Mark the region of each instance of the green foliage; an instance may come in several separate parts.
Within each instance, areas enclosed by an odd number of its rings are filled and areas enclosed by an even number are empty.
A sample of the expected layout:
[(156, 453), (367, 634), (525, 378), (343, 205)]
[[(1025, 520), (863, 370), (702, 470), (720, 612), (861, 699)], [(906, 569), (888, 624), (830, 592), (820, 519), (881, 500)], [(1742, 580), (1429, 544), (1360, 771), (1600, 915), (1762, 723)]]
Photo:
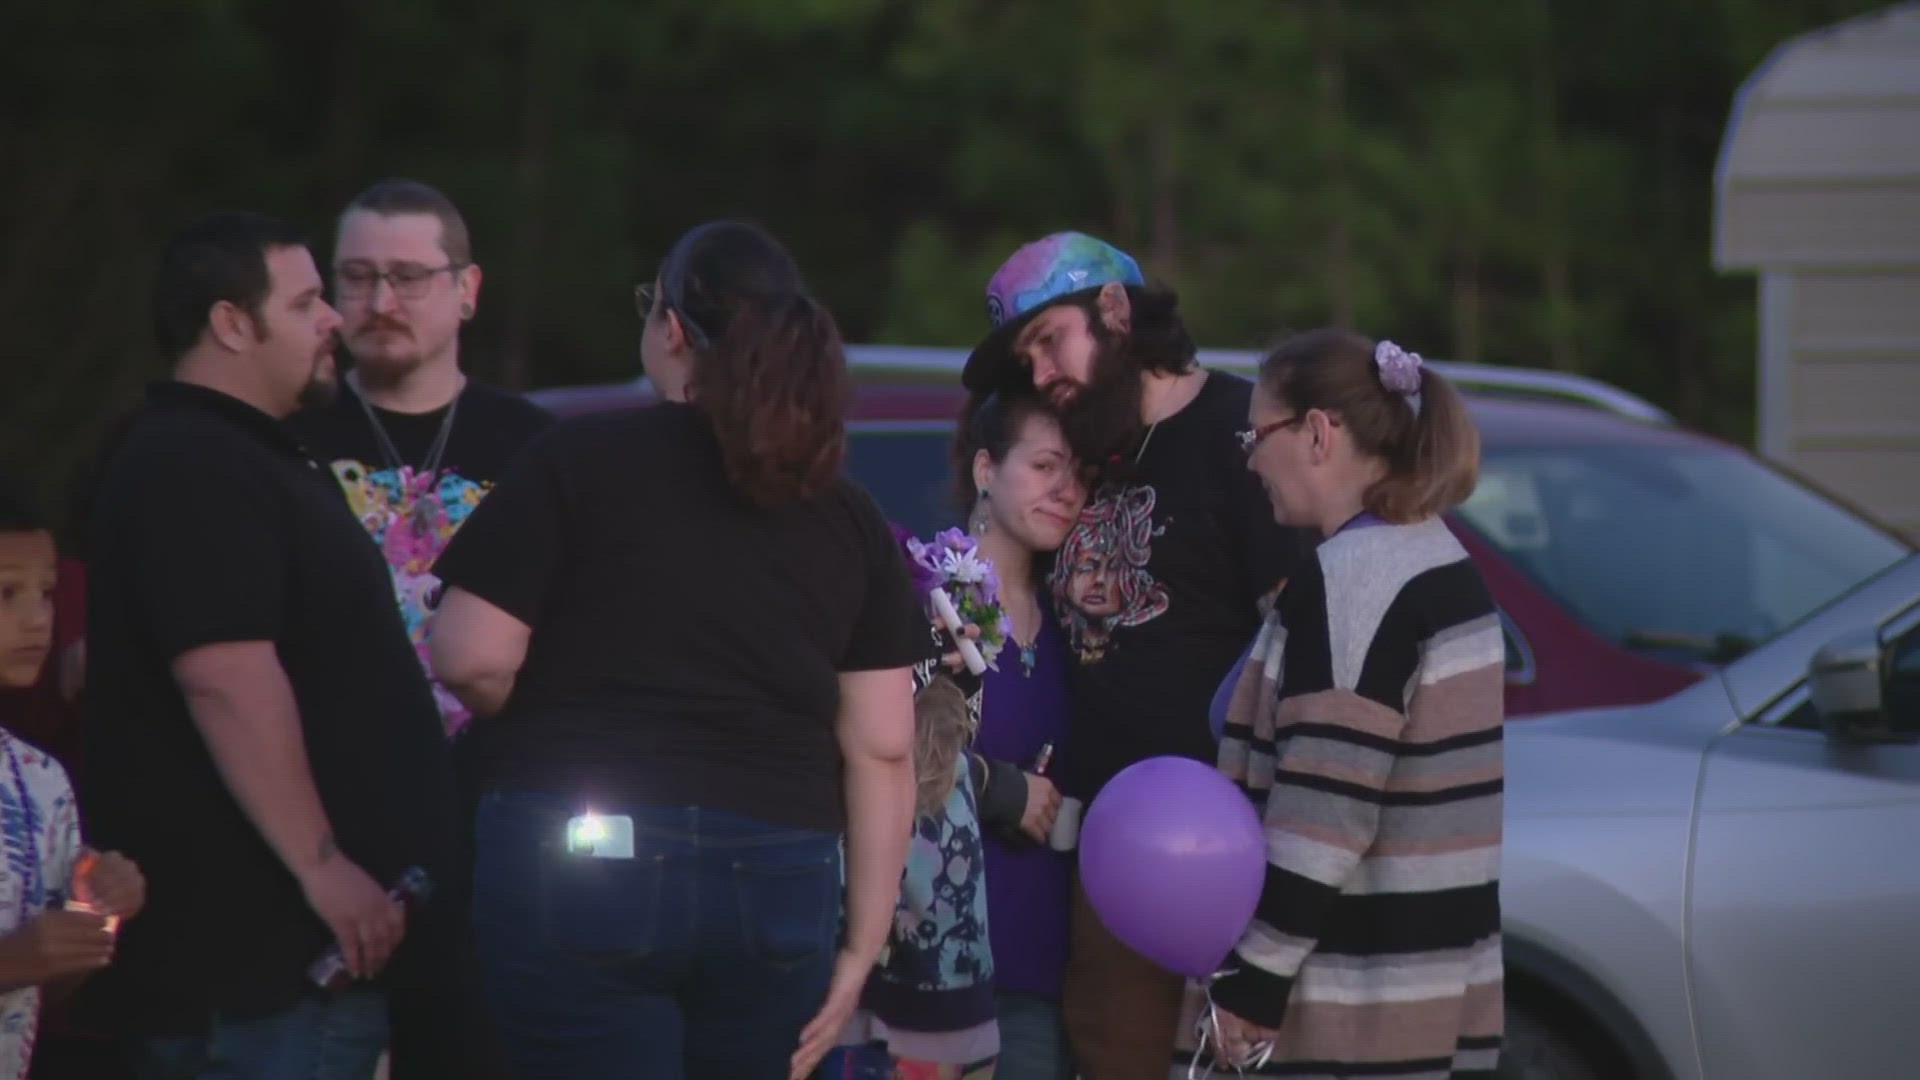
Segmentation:
[(324, 261), (337, 207), (373, 178), (412, 174), (445, 188), (467, 212), (487, 281), (465, 355), (479, 375), (522, 386), (632, 377), (636, 365), (629, 291), (685, 227), (718, 214), (758, 219), (788, 241), (852, 339), (967, 345), (982, 331), (984, 278), (1017, 244), (1062, 227), (1094, 230), (1137, 253), (1153, 274), (1178, 286), (1204, 344), (1259, 345), (1280, 330), (1347, 321), (1433, 355), (1583, 371), (1642, 392), (1703, 427), (1744, 440), (1752, 421), (1752, 282), (1718, 276), (1707, 263), (1712, 166), (1735, 87), (1783, 39), (1878, 6), (1865, 0), (1622, 0), (1609, 4), (1498, 0), (1386, 5), (1336, 0), (758, 0), (346, 1), (336, 5), (280, 5), (261, 0), (99, 0), (7, 5), (0, 22), (0, 308), (0, 467), (56, 498), (111, 416), (155, 374), (144, 299), (154, 252), (171, 229), (202, 209), (245, 206), (284, 214), (309, 227)]

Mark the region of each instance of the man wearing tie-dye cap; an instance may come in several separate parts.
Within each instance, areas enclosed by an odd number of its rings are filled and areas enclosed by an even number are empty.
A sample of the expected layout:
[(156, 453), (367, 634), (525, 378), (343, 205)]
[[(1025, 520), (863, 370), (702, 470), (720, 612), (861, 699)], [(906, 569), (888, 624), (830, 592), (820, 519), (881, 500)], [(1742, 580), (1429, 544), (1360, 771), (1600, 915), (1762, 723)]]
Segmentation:
[[(1085, 806), (1116, 773), (1145, 758), (1174, 754), (1212, 763), (1216, 751), (1207, 716), (1212, 695), (1258, 629), (1261, 603), (1313, 544), (1304, 531), (1280, 528), (1235, 436), (1247, 423), (1251, 383), (1200, 367), (1173, 290), (1148, 283), (1135, 259), (1086, 233), (1063, 232), (1039, 240), (1016, 251), (987, 284), (987, 313), (993, 329), (968, 358), (962, 381), (976, 395), (1027, 382), (1064, 411), (1063, 427), (1077, 454), (1102, 470), (1094, 496), (1058, 557), (1052, 580), (1052, 598), (1076, 656), (1068, 739), (1060, 754), (1062, 794)], [(1090, 1080), (1162, 1080), (1168, 1074), (1183, 983), (1108, 934), (1076, 885), (1065, 993), (1065, 1025), (1079, 1069)]]

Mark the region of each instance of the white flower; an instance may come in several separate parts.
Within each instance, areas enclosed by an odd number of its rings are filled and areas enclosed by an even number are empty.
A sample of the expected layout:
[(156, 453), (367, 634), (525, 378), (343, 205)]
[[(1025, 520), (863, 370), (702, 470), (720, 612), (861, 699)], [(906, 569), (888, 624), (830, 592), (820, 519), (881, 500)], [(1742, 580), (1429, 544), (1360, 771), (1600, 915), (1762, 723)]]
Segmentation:
[(939, 570), (951, 580), (964, 584), (980, 584), (985, 581), (991, 565), (970, 550), (965, 552), (948, 550), (943, 554)]

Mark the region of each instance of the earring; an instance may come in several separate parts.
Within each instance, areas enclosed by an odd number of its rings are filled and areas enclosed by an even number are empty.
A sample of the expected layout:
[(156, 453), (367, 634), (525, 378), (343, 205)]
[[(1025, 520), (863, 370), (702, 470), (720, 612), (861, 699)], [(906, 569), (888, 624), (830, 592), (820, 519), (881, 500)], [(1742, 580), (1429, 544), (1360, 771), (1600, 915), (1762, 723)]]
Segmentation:
[(470, 303), (462, 303), (460, 310), (462, 320), (470, 320), (474, 315), (474, 306)]
[(987, 507), (988, 497), (988, 492), (982, 488), (974, 508), (969, 517), (968, 530), (976, 539), (987, 534), (991, 526), (991, 517)]

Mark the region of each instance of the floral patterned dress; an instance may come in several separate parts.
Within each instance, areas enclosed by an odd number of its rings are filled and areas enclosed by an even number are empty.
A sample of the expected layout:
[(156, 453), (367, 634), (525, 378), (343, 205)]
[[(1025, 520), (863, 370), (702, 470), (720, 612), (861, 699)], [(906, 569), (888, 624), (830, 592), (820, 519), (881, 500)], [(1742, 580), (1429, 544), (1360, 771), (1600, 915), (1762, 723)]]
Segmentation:
[[(62, 903), (81, 849), (79, 822), (73, 791), (63, 768), (50, 756), (0, 730), (0, 928), (0, 936), (14, 932), (38, 914)], [(38, 1028), (41, 994), (39, 987), (25, 987), (0, 996), (0, 1080), (22, 1080), (27, 1076)]]
[[(841, 1039), (843, 1044), (890, 1057), (885, 1075), (892, 1080), (988, 1080), (999, 1052), (981, 829), (969, 753), (953, 754), (953, 786), (939, 812), (917, 817), (889, 942), (866, 987), (860, 1011)], [(969, 722), (967, 733), (977, 732), (981, 705), (979, 680), (963, 676)], [(875, 1075), (841, 1055), (828, 1061), (825, 1074), (836, 1079)], [(941, 669), (931, 659), (915, 669), (916, 692), (924, 690)]]

